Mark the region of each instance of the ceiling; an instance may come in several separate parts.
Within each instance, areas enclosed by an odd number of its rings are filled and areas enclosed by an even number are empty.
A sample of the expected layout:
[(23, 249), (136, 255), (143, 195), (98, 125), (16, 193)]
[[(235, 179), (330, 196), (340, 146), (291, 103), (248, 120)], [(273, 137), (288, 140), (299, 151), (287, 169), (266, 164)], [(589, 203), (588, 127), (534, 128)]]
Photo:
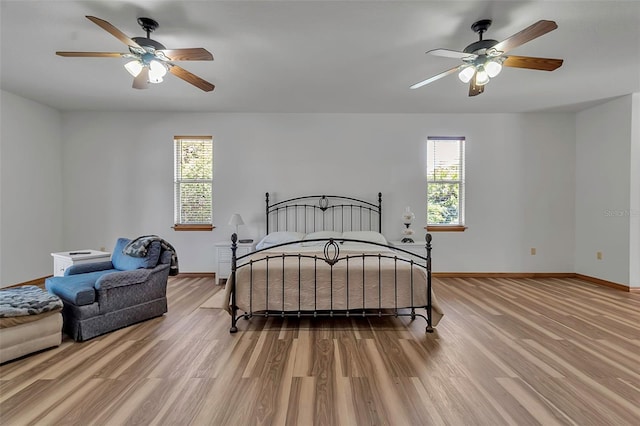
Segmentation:
[[(576, 111), (614, 97), (640, 91), (640, 1), (238, 1), (35, 1), (1, 0), (1, 56), (0, 81), (2, 89), (62, 110), (243, 112), (400, 113), (458, 113), (548, 111)], [(414, 91), (409, 85), (457, 65), (458, 60), (425, 55), (426, 50), (441, 48), (460, 50), (478, 38), (469, 27), (478, 19), (493, 19), (493, 24), (484, 37), (502, 40), (541, 19), (556, 20), (558, 29), (513, 50), (511, 54), (565, 59), (564, 66), (552, 72), (507, 68), (486, 86), (485, 94), (470, 99), (467, 86), (452, 75)], [(170, 48), (203, 47), (214, 54), (214, 62), (179, 62), (182, 67), (216, 85), (215, 91), (206, 93), (171, 75), (147, 90), (131, 89), (132, 79), (123, 67), (125, 58), (65, 58), (54, 55), (56, 50), (126, 52), (126, 45), (84, 17), (89, 14), (108, 21), (130, 37), (145, 35), (135, 20), (142, 16), (154, 18), (161, 26), (150, 36)]]

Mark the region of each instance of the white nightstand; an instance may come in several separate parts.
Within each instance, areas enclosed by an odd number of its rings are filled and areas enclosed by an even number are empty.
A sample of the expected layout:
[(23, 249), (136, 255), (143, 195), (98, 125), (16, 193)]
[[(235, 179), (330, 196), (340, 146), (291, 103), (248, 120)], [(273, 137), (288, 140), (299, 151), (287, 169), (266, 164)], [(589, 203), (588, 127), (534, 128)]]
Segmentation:
[(110, 253), (101, 251), (85, 249), (87, 250), (76, 250), (68, 252), (63, 252), (51, 253), (54, 259), (54, 269), (53, 276), (63, 276), (66, 269), (73, 265), (98, 262), (109, 261), (110, 259)]
[[(422, 257), (426, 257), (427, 253), (426, 252), (426, 241), (417, 241), (413, 243), (403, 243), (400, 241), (390, 241), (390, 245), (402, 249), (406, 250)], [(414, 261), (418, 262), (417, 258), (413, 258)], [(425, 262), (419, 262), (419, 263), (425, 264)], [(405, 253), (400, 253), (408, 256)]]
[[(216, 284), (219, 284), (221, 279), (226, 279), (230, 276), (231, 270), (231, 243), (229, 242), (214, 243), (216, 250)], [(238, 257), (249, 253), (255, 250), (255, 243), (237, 243), (236, 257)]]

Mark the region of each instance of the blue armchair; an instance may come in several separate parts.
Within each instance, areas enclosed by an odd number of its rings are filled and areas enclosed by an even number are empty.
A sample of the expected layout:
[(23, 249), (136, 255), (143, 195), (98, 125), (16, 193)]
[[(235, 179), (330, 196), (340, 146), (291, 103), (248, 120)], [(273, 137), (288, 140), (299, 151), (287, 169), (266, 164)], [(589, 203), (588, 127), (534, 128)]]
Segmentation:
[(84, 341), (105, 333), (145, 320), (163, 315), (167, 310), (166, 290), (172, 255), (171, 251), (163, 250), (160, 242), (155, 241), (148, 245), (146, 257), (134, 257), (123, 253), (123, 249), (131, 240), (119, 237), (113, 251), (111, 261), (74, 265), (66, 270), (64, 276), (46, 278), (45, 285), (47, 290), (61, 298), (63, 302), (63, 331), (77, 341)]

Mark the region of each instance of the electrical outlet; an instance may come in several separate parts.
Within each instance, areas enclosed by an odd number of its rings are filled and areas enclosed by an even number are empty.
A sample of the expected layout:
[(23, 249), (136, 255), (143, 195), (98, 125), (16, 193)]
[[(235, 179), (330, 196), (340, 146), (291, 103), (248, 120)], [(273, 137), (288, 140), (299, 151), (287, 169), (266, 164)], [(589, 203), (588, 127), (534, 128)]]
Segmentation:
[(602, 260), (603, 257), (602, 252), (598, 251), (596, 254), (596, 256), (598, 260)]
[(532, 255), (536, 255), (536, 248), (531, 248), (530, 250), (530, 254)]

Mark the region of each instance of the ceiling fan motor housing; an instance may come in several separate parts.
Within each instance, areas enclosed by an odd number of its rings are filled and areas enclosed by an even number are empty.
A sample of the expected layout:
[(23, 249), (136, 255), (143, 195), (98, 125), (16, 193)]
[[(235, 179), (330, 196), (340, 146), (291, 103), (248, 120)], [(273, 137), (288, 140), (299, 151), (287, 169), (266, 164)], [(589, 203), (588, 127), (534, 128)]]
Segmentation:
[(484, 52), (499, 43), (498, 41), (489, 39), (483, 41), (483, 33), (486, 32), (492, 23), (492, 19), (485, 19), (474, 22), (471, 26), (471, 29), (479, 35), (479, 40), (467, 46), (463, 51), (465, 53), (469, 53), (484, 54)]
[(165, 46), (158, 42), (152, 39), (145, 37), (134, 37), (131, 39), (140, 45), (140, 46), (145, 47), (151, 47), (156, 50), (162, 50), (166, 49)]
[(146, 47), (151, 47), (156, 50), (162, 50), (166, 49), (164, 45), (150, 38), (150, 33), (156, 30), (159, 26), (158, 22), (150, 18), (144, 17), (139, 17), (137, 20), (138, 23), (146, 33), (146, 37), (133, 37), (132, 39), (141, 46)]
[(497, 40), (488, 39), (486, 40), (480, 40), (473, 43), (467, 46), (463, 51), (465, 53), (477, 53), (482, 50), (487, 50), (498, 44)]

